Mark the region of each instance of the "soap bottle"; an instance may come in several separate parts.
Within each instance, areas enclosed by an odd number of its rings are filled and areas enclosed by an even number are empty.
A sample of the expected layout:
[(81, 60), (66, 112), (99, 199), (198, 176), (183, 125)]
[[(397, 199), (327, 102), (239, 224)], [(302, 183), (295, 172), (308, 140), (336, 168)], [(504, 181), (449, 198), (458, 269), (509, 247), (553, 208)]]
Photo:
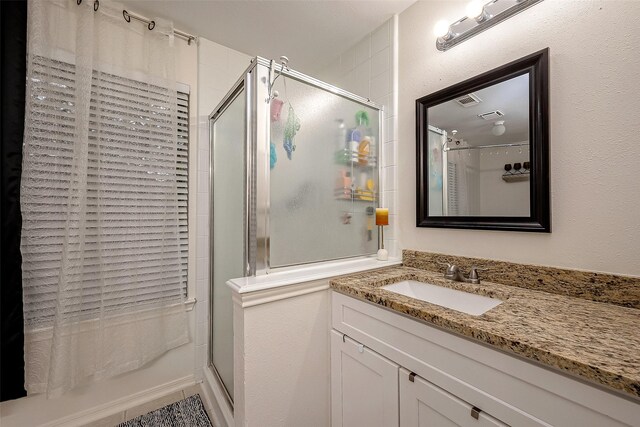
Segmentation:
[(347, 130), (343, 119), (337, 119), (338, 125), (337, 133), (336, 138), (336, 146), (338, 151), (343, 151), (345, 148), (345, 144), (347, 140)]
[(340, 198), (349, 198), (351, 195), (351, 188), (352, 182), (351, 173), (345, 170), (341, 170), (340, 175), (337, 181), (336, 190), (336, 195)]
[(348, 136), (348, 141), (346, 147), (347, 151), (349, 154), (349, 158), (351, 162), (358, 162), (358, 150), (360, 142), (362, 138), (362, 132), (357, 127), (355, 128), (349, 129)]

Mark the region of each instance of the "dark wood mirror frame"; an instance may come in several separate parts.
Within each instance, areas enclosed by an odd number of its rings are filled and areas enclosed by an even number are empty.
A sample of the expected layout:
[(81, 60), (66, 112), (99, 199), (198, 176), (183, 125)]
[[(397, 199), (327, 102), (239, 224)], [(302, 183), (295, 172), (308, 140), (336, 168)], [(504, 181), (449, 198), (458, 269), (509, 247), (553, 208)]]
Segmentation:
[[(550, 203), (549, 138), (549, 52), (547, 48), (462, 82), (416, 100), (416, 124), (417, 136), (416, 140), (417, 180), (417, 227), (455, 228), (539, 232), (551, 232)], [(529, 130), (531, 173), (530, 186), (530, 217), (486, 216), (429, 216), (428, 179), (429, 175), (428, 166), (428, 108), (439, 104), (524, 74), (529, 74)]]

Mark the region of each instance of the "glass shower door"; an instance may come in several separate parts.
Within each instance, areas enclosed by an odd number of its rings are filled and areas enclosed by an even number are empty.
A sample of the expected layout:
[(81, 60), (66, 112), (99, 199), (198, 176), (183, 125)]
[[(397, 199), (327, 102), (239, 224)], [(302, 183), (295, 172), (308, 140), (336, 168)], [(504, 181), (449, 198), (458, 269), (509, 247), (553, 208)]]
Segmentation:
[(379, 183), (378, 163), (380, 118), (379, 110), (336, 94), (331, 91), (282, 75), (273, 86), (281, 96), (271, 101), (270, 112), (270, 217), (270, 268), (275, 268), (373, 254), (377, 252), (377, 230), (375, 226), (375, 209), (378, 205)]
[(237, 92), (216, 116), (212, 119), (210, 131), (212, 141), (211, 154), (212, 193), (211, 274), (211, 338), (210, 361), (227, 391), (229, 399), (233, 401), (234, 386), (233, 381), (233, 308), (231, 291), (225, 283), (230, 279), (246, 276), (245, 225), (245, 216), (239, 213), (246, 212), (245, 202), (246, 198), (245, 179), (246, 170), (245, 159), (246, 135), (246, 102), (244, 90), (241, 86)]

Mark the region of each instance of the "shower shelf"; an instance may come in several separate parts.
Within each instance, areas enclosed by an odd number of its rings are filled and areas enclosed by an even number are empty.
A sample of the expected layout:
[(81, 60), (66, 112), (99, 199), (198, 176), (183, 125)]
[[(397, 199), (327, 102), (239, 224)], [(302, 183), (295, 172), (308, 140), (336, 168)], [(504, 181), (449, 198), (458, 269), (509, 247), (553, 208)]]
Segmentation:
[(375, 167), (377, 163), (377, 156), (373, 155), (360, 155), (357, 151), (353, 151), (345, 149), (341, 149), (343, 150), (338, 150), (335, 154), (335, 159), (336, 163), (347, 166), (366, 167)]
[(519, 182), (528, 180), (530, 177), (530, 172), (517, 172), (515, 173), (506, 173), (502, 175), (502, 179), (506, 182)]
[(353, 201), (370, 202), (376, 202), (377, 198), (376, 194), (370, 191), (362, 190), (353, 190), (350, 188), (338, 188), (334, 192), (337, 200)]

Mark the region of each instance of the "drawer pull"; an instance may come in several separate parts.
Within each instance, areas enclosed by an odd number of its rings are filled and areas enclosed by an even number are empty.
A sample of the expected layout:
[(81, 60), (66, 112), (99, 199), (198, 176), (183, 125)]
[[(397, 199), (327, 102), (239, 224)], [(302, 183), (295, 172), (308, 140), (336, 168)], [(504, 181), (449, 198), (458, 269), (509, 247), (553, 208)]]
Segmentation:
[(359, 353), (363, 353), (364, 351), (364, 345), (362, 344), (358, 344), (358, 351)]
[(471, 410), (471, 415), (474, 419), (478, 420), (479, 419), (479, 415), (481, 411), (482, 410), (474, 406)]
[(409, 381), (411, 382), (415, 382), (416, 373), (412, 372), (409, 375)]

